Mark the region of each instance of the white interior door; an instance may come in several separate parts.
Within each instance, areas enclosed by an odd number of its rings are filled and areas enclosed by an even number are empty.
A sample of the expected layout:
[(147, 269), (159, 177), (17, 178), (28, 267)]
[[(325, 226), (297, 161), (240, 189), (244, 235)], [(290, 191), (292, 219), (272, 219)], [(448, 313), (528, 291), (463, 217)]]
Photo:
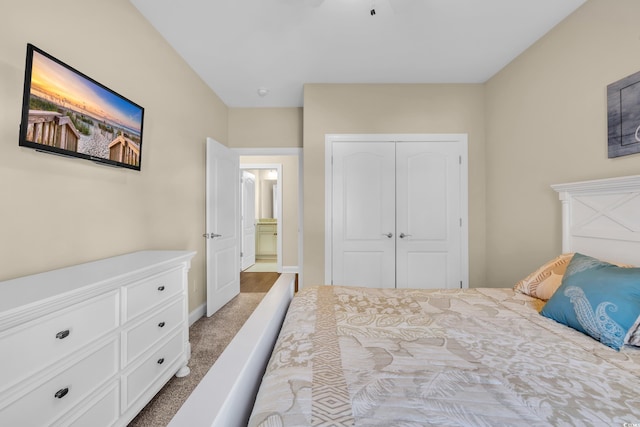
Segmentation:
[(396, 250), (396, 288), (460, 288), (462, 279), (461, 274), (461, 251), (460, 150), (457, 144), (446, 142), (406, 142), (396, 144), (396, 229), (397, 233)]
[(207, 138), (206, 155), (206, 231), (205, 236), (207, 240), (206, 248), (207, 280), (207, 316), (210, 316), (240, 292), (240, 246), (239, 183), (240, 179), (238, 155), (226, 147), (211, 138)]
[(255, 175), (243, 169), (242, 174), (242, 262), (242, 271), (255, 264), (256, 260), (256, 241), (255, 208)]
[(371, 287), (395, 287), (395, 143), (333, 143), (332, 219), (332, 232), (333, 247), (332, 256), (332, 283), (336, 285), (351, 285)]

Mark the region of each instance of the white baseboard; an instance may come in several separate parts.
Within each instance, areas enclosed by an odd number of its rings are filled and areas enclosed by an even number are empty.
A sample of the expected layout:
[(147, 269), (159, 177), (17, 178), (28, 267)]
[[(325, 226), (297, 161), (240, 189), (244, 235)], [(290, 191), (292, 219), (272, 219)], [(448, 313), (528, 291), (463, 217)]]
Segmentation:
[(206, 314), (206, 303), (204, 303), (198, 307), (189, 314), (189, 326), (190, 326)]
[(282, 271), (282, 273), (290, 273), (294, 274), (299, 273), (299, 267), (297, 266), (283, 266)]

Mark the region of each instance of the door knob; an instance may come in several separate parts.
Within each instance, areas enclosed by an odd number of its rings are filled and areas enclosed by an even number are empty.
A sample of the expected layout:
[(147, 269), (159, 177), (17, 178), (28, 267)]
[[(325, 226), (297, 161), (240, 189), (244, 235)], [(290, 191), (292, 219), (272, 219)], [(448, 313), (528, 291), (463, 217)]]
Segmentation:
[(393, 237), (393, 233), (389, 232), (390, 233), (383, 234), (381, 235), (388, 237), (388, 238), (392, 238)]
[(211, 233), (205, 233), (204, 232), (203, 237), (207, 238), (211, 238), (212, 239), (218, 237), (222, 237), (222, 235), (221, 234)]
[(402, 233), (398, 236), (401, 238), (403, 238), (411, 236), (411, 235), (403, 233)]

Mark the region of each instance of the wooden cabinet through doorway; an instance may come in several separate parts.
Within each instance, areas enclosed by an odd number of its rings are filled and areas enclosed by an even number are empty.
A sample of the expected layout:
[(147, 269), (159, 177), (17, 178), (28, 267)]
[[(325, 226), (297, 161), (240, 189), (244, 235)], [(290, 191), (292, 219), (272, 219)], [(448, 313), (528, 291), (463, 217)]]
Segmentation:
[(276, 259), (277, 255), (277, 223), (271, 223), (265, 224), (263, 223), (258, 223), (256, 227), (256, 259)]

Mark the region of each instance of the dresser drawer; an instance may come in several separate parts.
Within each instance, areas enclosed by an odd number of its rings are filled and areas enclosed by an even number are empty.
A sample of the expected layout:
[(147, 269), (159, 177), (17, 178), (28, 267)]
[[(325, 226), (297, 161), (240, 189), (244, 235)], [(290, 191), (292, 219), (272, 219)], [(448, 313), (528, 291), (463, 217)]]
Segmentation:
[(157, 380), (167, 374), (167, 369), (179, 358), (183, 351), (185, 338), (182, 330), (177, 333), (166, 343), (143, 362), (128, 375), (124, 379), (123, 385), (126, 391), (126, 403), (125, 410), (137, 400), (144, 392), (149, 390), (150, 386)]
[(118, 370), (118, 340), (112, 340), (106, 345), (78, 362), (73, 366), (45, 382), (0, 411), (0, 426), (41, 426), (48, 425), (72, 408), (99, 386), (115, 375)]
[(180, 298), (168, 306), (162, 309), (131, 329), (123, 332), (123, 341), (126, 357), (125, 362), (125, 366), (148, 349), (153, 345), (167, 336), (179, 325), (184, 327), (185, 317), (184, 299)]
[(117, 291), (113, 291), (71, 307), (9, 330), (0, 335), (0, 386), (0, 390), (10, 387), (22, 379), (49, 365), (67, 357), (90, 342), (117, 328), (119, 308)]
[(92, 400), (86, 403), (87, 407), (80, 405), (79, 410), (70, 416), (56, 423), (54, 427), (105, 427), (114, 425), (120, 416), (119, 405), (119, 395), (120, 385), (119, 381), (114, 381), (109, 387), (106, 392), (101, 392), (97, 400)]
[(179, 269), (175, 269), (123, 287), (123, 312), (125, 316), (123, 322), (133, 318), (150, 308), (162, 302), (179, 293), (183, 290), (183, 283), (182, 278), (183, 270)]

